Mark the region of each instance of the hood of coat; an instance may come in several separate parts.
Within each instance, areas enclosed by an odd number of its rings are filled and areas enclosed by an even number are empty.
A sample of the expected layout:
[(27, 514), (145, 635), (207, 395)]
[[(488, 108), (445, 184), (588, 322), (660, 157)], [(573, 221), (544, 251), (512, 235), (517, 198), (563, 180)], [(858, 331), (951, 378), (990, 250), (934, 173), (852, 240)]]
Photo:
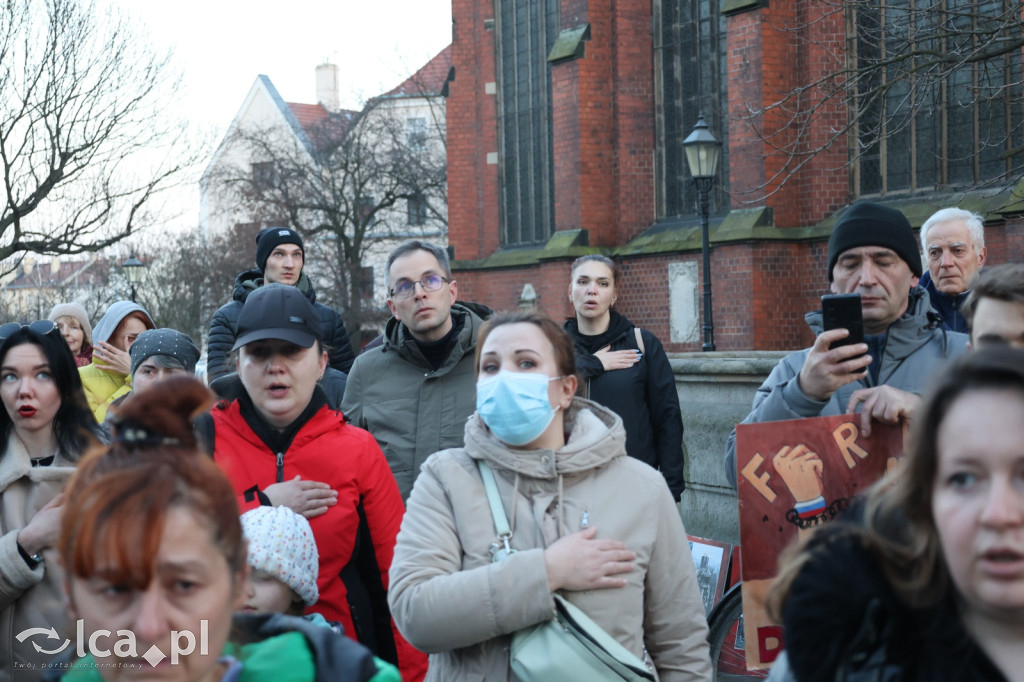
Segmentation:
[(101, 341), (109, 342), (110, 338), (122, 320), (133, 312), (140, 312), (150, 321), (149, 329), (156, 328), (149, 313), (139, 304), (126, 300), (116, 301), (111, 305), (93, 329), (93, 339), (94, 343)]
[(620, 417), (612, 411), (592, 401), (576, 397), (566, 412), (564, 423), (569, 434), (565, 446), (554, 452), (548, 449), (526, 450), (511, 448), (494, 436), (476, 412), (469, 418), (465, 431), (466, 450), (472, 457), (484, 459), (493, 466), (537, 479), (554, 479), (559, 476), (581, 473), (603, 466), (615, 458), (625, 456), (625, 431)]
[[(249, 294), (265, 284), (262, 270), (254, 268), (244, 271), (236, 276), (233, 291), (233, 300), (244, 303)], [(316, 295), (314, 287), (304, 271), (295, 285), (307, 298), (312, 303), (316, 303)]]

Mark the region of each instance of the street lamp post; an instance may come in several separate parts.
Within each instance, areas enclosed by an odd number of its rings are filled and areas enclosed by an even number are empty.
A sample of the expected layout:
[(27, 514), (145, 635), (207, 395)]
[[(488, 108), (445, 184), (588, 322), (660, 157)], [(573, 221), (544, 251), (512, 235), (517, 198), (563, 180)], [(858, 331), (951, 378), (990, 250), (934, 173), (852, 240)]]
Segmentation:
[(703, 330), (704, 340), (702, 352), (715, 351), (712, 309), (712, 299), (710, 263), (709, 222), (709, 195), (715, 181), (721, 153), (721, 143), (711, 134), (701, 112), (693, 131), (682, 143), (686, 154), (687, 161), (697, 194), (701, 218), (703, 273)]
[(122, 263), (123, 273), (130, 287), (131, 294), (130, 298), (133, 303), (136, 302), (136, 289), (142, 278), (144, 272), (145, 266), (134, 253)]

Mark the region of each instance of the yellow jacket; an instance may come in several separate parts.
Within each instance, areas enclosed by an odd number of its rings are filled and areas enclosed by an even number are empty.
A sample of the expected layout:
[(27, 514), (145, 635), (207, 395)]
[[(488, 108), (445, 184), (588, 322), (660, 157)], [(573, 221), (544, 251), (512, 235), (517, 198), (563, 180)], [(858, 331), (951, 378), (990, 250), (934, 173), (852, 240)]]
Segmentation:
[(102, 424), (105, 419), (107, 409), (111, 403), (132, 390), (131, 377), (97, 367), (93, 362), (79, 369), (80, 376), (89, 405), (98, 423)]

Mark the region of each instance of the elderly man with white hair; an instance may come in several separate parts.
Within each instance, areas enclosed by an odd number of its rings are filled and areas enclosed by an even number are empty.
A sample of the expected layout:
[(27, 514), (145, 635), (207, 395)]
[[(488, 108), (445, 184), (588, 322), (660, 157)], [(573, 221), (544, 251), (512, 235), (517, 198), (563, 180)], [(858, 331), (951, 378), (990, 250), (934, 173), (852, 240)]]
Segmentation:
[(933, 307), (942, 317), (943, 325), (947, 330), (968, 333), (968, 324), (960, 310), (969, 295), (971, 286), (986, 258), (982, 217), (967, 210), (952, 207), (938, 210), (923, 224), (920, 233), (922, 248), (927, 261), (928, 269), (920, 279), (920, 284), (928, 293)]

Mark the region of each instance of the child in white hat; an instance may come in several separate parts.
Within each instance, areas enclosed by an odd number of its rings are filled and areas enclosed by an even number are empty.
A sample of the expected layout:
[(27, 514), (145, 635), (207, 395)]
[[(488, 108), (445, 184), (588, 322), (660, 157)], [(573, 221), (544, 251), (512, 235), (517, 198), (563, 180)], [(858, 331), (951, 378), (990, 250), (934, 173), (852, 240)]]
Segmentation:
[[(311, 527), (305, 517), (284, 506), (261, 506), (245, 512), (240, 518), (244, 535), (248, 542), (248, 561), (250, 572), (243, 612), (280, 613), (303, 618), (315, 625), (331, 629), (341, 637), (345, 636), (342, 624), (328, 621), (319, 613), (305, 614), (306, 608), (316, 603), (319, 597), (317, 583), (319, 567), (318, 551)], [(369, 682), (396, 682), (402, 679), (397, 668), (375, 656), (374, 660), (377, 672)]]
[(248, 562), (251, 570), (244, 611), (274, 612), (303, 617), (306, 608), (318, 601), (318, 551), (311, 528), (306, 518), (285, 507), (260, 506), (241, 515), (243, 532), (248, 542)]

